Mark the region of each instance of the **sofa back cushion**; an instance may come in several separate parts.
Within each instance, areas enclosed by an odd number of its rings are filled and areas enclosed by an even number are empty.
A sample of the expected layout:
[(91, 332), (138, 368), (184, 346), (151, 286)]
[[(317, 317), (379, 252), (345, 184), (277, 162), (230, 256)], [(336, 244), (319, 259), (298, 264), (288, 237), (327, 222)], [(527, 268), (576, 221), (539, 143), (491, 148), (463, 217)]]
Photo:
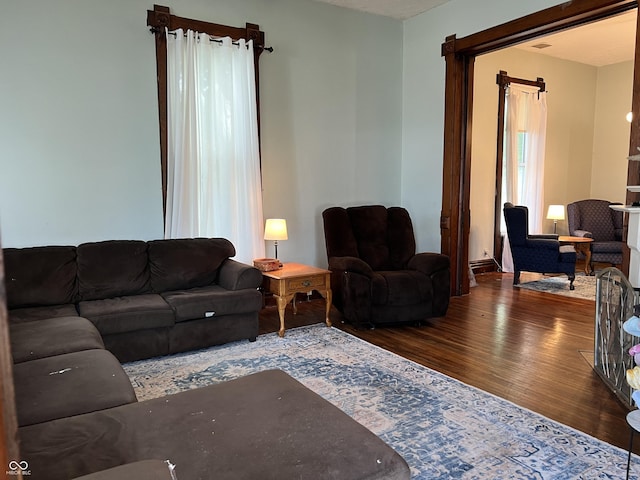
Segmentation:
[(367, 205), (346, 208), (340, 207), (331, 207), (323, 211), (323, 217), (325, 240), (328, 257), (354, 256), (362, 259), (374, 270), (395, 270), (404, 269), (409, 259), (415, 254), (416, 248), (414, 233), (411, 219), (407, 210), (401, 207), (391, 207), (387, 208), (381, 205)]
[(148, 265), (147, 244), (143, 241), (119, 240), (85, 243), (77, 247), (77, 256), (80, 299), (86, 301), (141, 294), (150, 292), (150, 277)]
[(218, 270), (223, 261), (235, 255), (235, 248), (228, 240), (221, 238), (194, 238), (190, 239), (177, 239), (157, 240), (148, 242), (148, 251), (152, 289), (155, 293), (212, 285), (218, 279)]
[(76, 248), (72, 246), (47, 246), (45, 247), (13, 248), (4, 249), (5, 272), (7, 296), (7, 304), (9, 309), (23, 307), (70, 304), (77, 300), (77, 283)]
[(365, 206), (351, 207), (347, 209), (348, 214), (351, 222), (353, 232), (358, 246), (359, 257), (371, 266), (374, 271), (390, 269), (389, 262), (389, 249), (387, 241), (388, 223), (388, 218), (387, 209), (383, 206), (375, 205), (373, 206)]

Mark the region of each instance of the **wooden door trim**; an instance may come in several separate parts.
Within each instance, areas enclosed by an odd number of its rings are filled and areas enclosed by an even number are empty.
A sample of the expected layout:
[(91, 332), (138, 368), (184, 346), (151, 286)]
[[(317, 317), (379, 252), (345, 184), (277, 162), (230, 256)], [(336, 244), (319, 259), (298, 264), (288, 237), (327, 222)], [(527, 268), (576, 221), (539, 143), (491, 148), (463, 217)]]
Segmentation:
[[(469, 294), (468, 251), (470, 216), (471, 125), (473, 102), (473, 64), (476, 56), (510, 46), (523, 41), (599, 20), (637, 8), (638, 0), (582, 0), (578, 3), (570, 1), (459, 39), (454, 35), (448, 36), (442, 46), (442, 52), (446, 65), (442, 206), (440, 221), (441, 235), (441, 252), (451, 257), (451, 294), (456, 295)], [(636, 51), (632, 110), (635, 114), (631, 129), (630, 152), (635, 152), (640, 143), (637, 139), (640, 125), (640, 81), (637, 31), (636, 36)], [(629, 184), (640, 184), (640, 161), (629, 167)], [(627, 199), (639, 195), (628, 192)]]

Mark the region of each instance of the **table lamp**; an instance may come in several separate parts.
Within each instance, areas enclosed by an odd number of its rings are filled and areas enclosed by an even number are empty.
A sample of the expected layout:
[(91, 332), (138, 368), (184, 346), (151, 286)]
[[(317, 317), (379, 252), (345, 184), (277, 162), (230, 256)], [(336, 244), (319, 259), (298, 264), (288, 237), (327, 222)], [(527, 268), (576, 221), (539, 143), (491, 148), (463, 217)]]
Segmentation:
[(264, 240), (273, 240), (275, 249), (275, 258), (278, 258), (277, 248), (278, 244), (278, 240), (286, 240), (288, 239), (286, 223), (286, 219), (267, 219), (265, 225)]
[(558, 220), (564, 220), (565, 218), (564, 205), (550, 205), (547, 214), (546, 218), (554, 221), (554, 234), (557, 234), (557, 224)]

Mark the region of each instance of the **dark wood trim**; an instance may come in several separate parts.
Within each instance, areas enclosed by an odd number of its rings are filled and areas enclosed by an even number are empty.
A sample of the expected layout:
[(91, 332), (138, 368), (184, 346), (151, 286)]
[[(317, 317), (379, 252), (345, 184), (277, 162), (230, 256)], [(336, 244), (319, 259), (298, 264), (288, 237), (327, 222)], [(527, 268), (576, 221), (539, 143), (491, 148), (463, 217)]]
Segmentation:
[(502, 263), (502, 236), (500, 230), (502, 211), (502, 178), (503, 174), (502, 170), (504, 143), (504, 127), (505, 103), (505, 85), (501, 84), (501, 75), (507, 73), (501, 70), (498, 76), (498, 84), (499, 88), (498, 101), (497, 139), (496, 148), (496, 169), (494, 201), (494, 231), (493, 254), (494, 258), (500, 258)]
[(515, 83), (539, 88), (540, 92), (544, 92), (546, 89), (546, 85), (543, 78), (538, 76), (536, 80), (531, 80), (514, 77), (509, 76), (506, 71), (501, 70), (497, 75), (496, 82), (502, 88), (503, 92), (510, 83)]
[(471, 269), (474, 274), (478, 274), (498, 271), (498, 267), (493, 259), (482, 259), (480, 260), (469, 261), (471, 262), (469, 264)]
[(163, 219), (166, 215), (168, 138), (167, 119), (167, 48), (165, 26), (170, 31), (178, 29), (191, 30), (217, 37), (229, 37), (233, 40), (244, 39), (248, 41), (253, 39), (255, 80), (258, 126), (258, 136), (260, 136), (260, 105), (259, 72), (259, 58), (262, 52), (267, 49), (265, 45), (265, 33), (261, 31), (258, 24), (246, 23), (245, 27), (235, 27), (179, 17), (171, 14), (169, 7), (154, 5), (154, 10), (147, 10), (147, 24), (155, 35), (157, 72), (158, 98), (160, 140), (162, 181), (163, 209)]
[[(16, 412), (12, 365), (11, 348), (9, 338), (9, 333), (4, 273), (3, 252), (0, 247), (0, 399), (2, 406), (0, 410), (0, 426), (3, 432), (0, 447), (0, 468), (6, 470), (9, 462), (13, 460), (22, 461), (19, 453), (17, 416)], [(21, 474), (14, 478), (22, 478)]]
[(468, 258), (468, 254), (458, 252), (462, 243), (458, 235), (464, 231), (460, 224), (463, 217), (463, 210), (459, 201), (462, 197), (462, 178), (461, 169), (465, 163), (462, 161), (463, 149), (462, 141), (464, 137), (462, 118), (467, 118), (463, 110), (463, 92), (459, 90), (465, 86), (463, 78), (466, 66), (462, 57), (455, 55), (456, 36), (449, 36), (443, 46), (443, 52), (447, 63), (445, 88), (444, 147), (443, 182), (442, 187), (443, 191), (440, 223), (441, 235), (441, 252), (449, 256), (451, 261), (451, 292), (456, 295), (461, 295), (465, 276), (460, 266)]
[(568, 1), (556, 6), (551, 7), (480, 32), (458, 39), (456, 53), (464, 55), (477, 55), (490, 52), (538, 37), (595, 21), (636, 8), (637, 0), (582, 0), (578, 1)]
[[(469, 179), (470, 163), (472, 100), (470, 92), (473, 87), (473, 62), (476, 56), (503, 48), (533, 38), (595, 21), (636, 8), (638, 4), (637, 0), (582, 0), (578, 2), (570, 1), (459, 39), (454, 35), (447, 36), (441, 50), (446, 64), (442, 207), (440, 224), (441, 230), (441, 252), (451, 256), (452, 275), (451, 284), (452, 295), (460, 295), (469, 292), (468, 265), (469, 212), (470, 184)], [(632, 125), (630, 150), (635, 152), (639, 143), (640, 87), (638, 51), (636, 47), (636, 63), (634, 83), (633, 111), (636, 115)], [(640, 165), (629, 165), (629, 184), (640, 184)]]

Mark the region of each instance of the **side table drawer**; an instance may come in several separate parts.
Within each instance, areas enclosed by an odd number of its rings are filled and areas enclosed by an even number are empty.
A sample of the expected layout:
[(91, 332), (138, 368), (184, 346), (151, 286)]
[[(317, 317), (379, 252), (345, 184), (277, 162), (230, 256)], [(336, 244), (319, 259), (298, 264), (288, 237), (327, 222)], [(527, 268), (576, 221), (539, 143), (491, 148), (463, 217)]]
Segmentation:
[(287, 290), (310, 289), (314, 289), (327, 286), (326, 285), (324, 273), (323, 275), (319, 275), (304, 277), (293, 278), (287, 280)]

